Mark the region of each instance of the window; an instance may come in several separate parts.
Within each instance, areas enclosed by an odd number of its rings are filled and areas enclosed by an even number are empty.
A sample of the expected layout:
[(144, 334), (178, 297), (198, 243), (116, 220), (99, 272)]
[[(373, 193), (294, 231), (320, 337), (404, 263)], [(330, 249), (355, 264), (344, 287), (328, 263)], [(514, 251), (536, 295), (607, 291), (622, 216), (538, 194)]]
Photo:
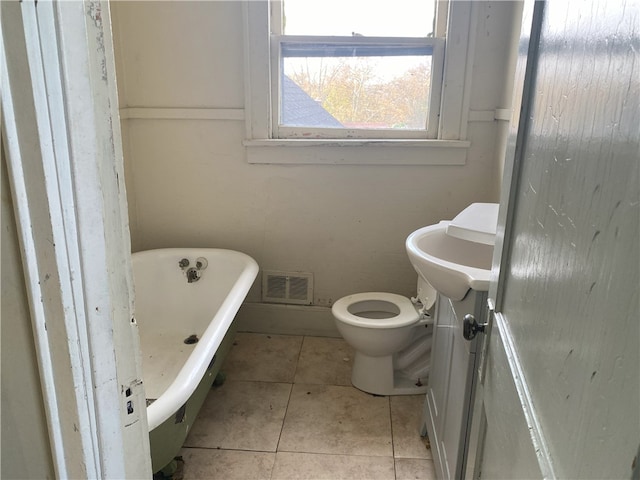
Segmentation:
[[(246, 146), (250, 163), (464, 164), (469, 143), (465, 139), (468, 98), (465, 83), (472, 62), (467, 56), (472, 2), (437, 0), (368, 0), (249, 0), (244, 3), (246, 80), (245, 95)], [(445, 32), (456, 32), (455, 41), (445, 45)], [(318, 146), (334, 148), (332, 152), (327, 149), (304, 149)], [(344, 150), (351, 147), (364, 147), (357, 152)], [(273, 149), (265, 154), (264, 147)]]
[(272, 132), (274, 138), (419, 138), (435, 137), (442, 76), (444, 40), (433, 35), (435, 7), (433, 0), (396, 0), (391, 10), (387, 0), (324, 0), (321, 8), (312, 8), (316, 3), (305, 0), (286, 0), (271, 3), (271, 60)]

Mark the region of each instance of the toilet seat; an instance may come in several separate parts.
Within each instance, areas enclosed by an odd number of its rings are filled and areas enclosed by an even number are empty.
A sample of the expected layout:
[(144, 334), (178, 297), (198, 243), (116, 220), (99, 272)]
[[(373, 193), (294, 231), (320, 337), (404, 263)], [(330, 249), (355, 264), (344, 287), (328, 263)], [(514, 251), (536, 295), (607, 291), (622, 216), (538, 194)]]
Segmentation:
[(368, 292), (346, 296), (333, 303), (332, 310), (333, 315), (341, 321), (354, 326), (370, 328), (397, 328), (411, 325), (420, 319), (420, 315), (411, 300), (403, 296), (385, 292)]

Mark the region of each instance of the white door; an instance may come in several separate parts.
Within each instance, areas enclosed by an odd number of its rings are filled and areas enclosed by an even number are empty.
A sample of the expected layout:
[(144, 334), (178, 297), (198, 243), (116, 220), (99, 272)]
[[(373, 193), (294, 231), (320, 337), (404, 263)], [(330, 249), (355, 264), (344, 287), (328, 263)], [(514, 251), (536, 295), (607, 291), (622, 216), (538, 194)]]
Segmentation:
[(505, 164), (505, 175), (494, 264), (496, 275), (489, 292), (491, 311), (480, 370), (480, 383), (474, 409), (472, 457), (466, 475), (486, 478), (638, 478), (640, 426), (640, 322), (638, 317), (640, 256), (639, 251), (640, 62), (638, 58), (640, 16), (638, 2), (595, 0), (568, 0), (525, 4), (516, 83), (515, 121)]

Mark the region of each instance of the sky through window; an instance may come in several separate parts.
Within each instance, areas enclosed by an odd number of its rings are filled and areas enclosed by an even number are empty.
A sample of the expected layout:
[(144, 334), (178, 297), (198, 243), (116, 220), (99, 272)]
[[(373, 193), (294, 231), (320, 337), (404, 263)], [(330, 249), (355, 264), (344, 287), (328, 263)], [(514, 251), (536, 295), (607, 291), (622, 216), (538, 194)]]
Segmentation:
[(287, 35), (314, 35), (347, 36), (355, 34), (370, 36), (427, 37), (433, 30), (434, 0), (284, 0), (285, 27), (283, 33)]

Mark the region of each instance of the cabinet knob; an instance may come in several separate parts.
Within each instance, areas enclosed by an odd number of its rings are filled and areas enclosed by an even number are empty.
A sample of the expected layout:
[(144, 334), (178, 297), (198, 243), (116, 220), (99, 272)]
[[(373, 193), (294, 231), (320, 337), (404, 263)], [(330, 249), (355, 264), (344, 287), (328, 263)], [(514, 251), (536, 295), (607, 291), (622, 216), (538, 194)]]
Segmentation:
[(478, 332), (484, 332), (485, 328), (485, 324), (479, 324), (476, 320), (473, 314), (466, 314), (463, 319), (463, 337), (467, 340), (471, 341), (475, 338)]

